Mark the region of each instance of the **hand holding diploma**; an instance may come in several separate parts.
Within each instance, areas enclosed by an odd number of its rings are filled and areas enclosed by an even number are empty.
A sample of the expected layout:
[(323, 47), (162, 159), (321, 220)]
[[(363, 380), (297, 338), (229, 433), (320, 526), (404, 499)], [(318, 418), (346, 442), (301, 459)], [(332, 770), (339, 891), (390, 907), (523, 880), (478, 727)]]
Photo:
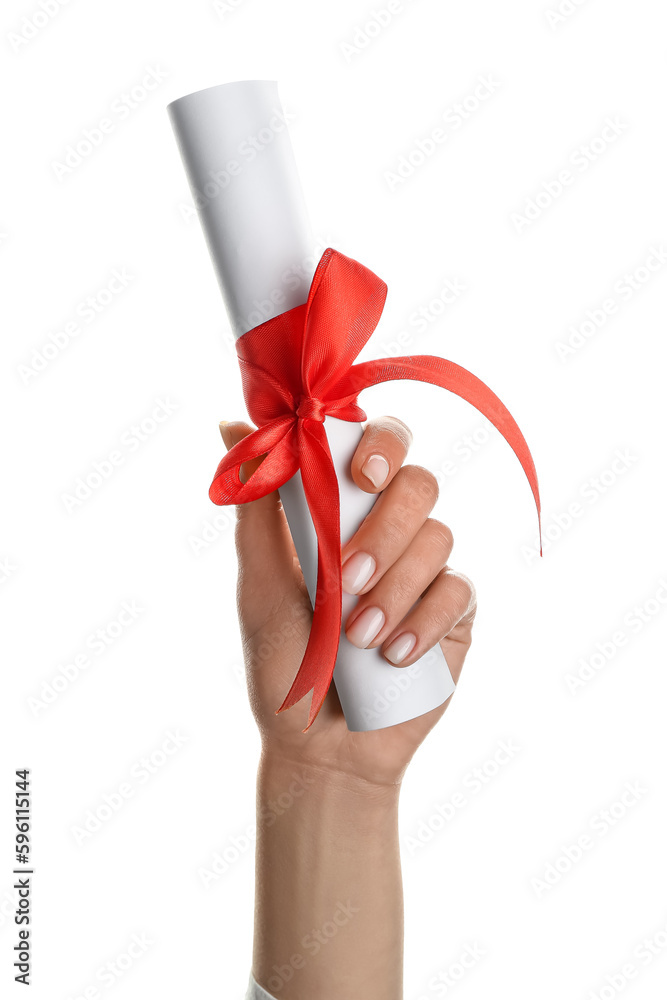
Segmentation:
[[(349, 470), (366, 415), (357, 398), (363, 390), (384, 381), (416, 380), (442, 387), (473, 403), (502, 433), (518, 457), (531, 486), (539, 515), (539, 494), (532, 456), (517, 424), (493, 391), (470, 372), (437, 356), (419, 355), (354, 363), (381, 318), (388, 286), (366, 266), (328, 247), (317, 263), (311, 254), (314, 245), (290, 143), (274, 82), (248, 81), (204, 89), (176, 100), (168, 107), (235, 334), (247, 409), (257, 429), (235, 444), (217, 468), (208, 496), (217, 504), (253, 502), (279, 489), (314, 613), (302, 661), (276, 710), (282, 713), (308, 696), (311, 704), (304, 732), (314, 723), (333, 679), (349, 731), (365, 731), (391, 727), (442, 706), (454, 691), (454, 678), (438, 644), (408, 677), (391, 660), (405, 650), (396, 645), (384, 657), (367, 641), (362, 648), (353, 639), (373, 625), (369, 608), (364, 610), (347, 635), (340, 627), (353, 606), (342, 585), (339, 558), (342, 544), (369, 513), (368, 497), (357, 486)], [(247, 158), (248, 134), (266, 137), (262, 151)], [(239, 481), (239, 467), (263, 456), (247, 483)], [(285, 276), (300, 276), (286, 294)], [(359, 556), (347, 572), (362, 571)]]
[[(343, 539), (341, 559), (344, 590), (356, 596), (343, 626), (348, 640), (360, 648), (378, 648), (387, 661), (406, 670), (439, 643), (456, 683), (468, 649), (475, 610), (474, 590), (468, 579), (447, 566), (453, 545), (450, 528), (429, 516), (438, 496), (437, 479), (425, 468), (403, 464), (412, 438), (408, 428), (394, 417), (369, 421), (352, 460), (351, 473), (358, 488), (377, 497), (369, 515), (350, 539)], [(260, 499), (237, 506), (238, 600), (250, 698), (266, 753), (339, 770), (343, 778), (381, 785), (397, 785), (413, 752), (444, 712), (447, 703), (402, 724), (369, 732), (363, 737), (348, 730), (334, 685), (330, 688), (309, 739), (303, 737), (306, 703), (276, 716), (275, 706), (302, 660), (311, 626), (312, 607), (277, 491)], [(252, 427), (242, 422), (222, 423), (220, 432), (228, 449), (249, 434)], [(242, 467), (242, 479), (248, 478), (258, 461)]]

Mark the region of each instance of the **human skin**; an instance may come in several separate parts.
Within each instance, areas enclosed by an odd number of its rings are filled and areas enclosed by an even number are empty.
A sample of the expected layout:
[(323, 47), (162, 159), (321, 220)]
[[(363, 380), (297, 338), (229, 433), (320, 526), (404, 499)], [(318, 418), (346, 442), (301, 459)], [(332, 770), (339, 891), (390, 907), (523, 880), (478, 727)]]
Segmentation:
[[(257, 842), (253, 974), (257, 982), (280, 1000), (397, 1000), (403, 997), (403, 907), (397, 819), (400, 784), (413, 753), (445, 712), (448, 703), (408, 722), (371, 732), (349, 732), (333, 684), (312, 727), (306, 733), (308, 699), (276, 715), (300, 665), (308, 638), (312, 608), (277, 491), (259, 500), (237, 506), (238, 609), (250, 701), (262, 740), (257, 785)], [(360, 597), (345, 623), (346, 637), (359, 646), (378, 647), (390, 662), (409, 649), (397, 665), (406, 668), (439, 642), (456, 683), (468, 650), (476, 607), (474, 589), (468, 579), (447, 566), (453, 544), (450, 529), (430, 515), (438, 496), (437, 480), (426, 468), (403, 464), (411, 441), (411, 431), (396, 418), (386, 417), (368, 422), (350, 467), (355, 483), (367, 493), (379, 495), (369, 515), (342, 548), (343, 589)], [(252, 431), (244, 422), (223, 422), (219, 428), (228, 449)], [(260, 459), (241, 467), (244, 482), (259, 463)]]

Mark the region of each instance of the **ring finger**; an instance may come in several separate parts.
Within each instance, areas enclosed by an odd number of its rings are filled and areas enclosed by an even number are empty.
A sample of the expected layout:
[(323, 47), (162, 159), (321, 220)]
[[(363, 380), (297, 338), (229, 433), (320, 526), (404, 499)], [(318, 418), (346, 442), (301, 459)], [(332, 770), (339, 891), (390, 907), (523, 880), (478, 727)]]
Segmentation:
[(349, 641), (361, 648), (377, 647), (391, 634), (447, 563), (452, 551), (453, 541), (450, 529), (438, 520), (429, 518), (425, 521), (404, 553), (397, 559), (372, 588), (364, 593), (348, 616), (345, 628), (346, 635)]
[(401, 468), (389, 485), (379, 496), (370, 512), (352, 538), (344, 547), (342, 553), (342, 584), (345, 591), (352, 594), (363, 594), (370, 590), (405, 551), (426, 520), (438, 498), (438, 484), (434, 475), (422, 467), (409, 465)]

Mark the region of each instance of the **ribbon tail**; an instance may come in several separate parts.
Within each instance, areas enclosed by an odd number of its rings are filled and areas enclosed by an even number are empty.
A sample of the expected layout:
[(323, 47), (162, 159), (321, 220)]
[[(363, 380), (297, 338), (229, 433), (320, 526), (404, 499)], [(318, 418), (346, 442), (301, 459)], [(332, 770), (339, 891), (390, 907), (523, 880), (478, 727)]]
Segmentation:
[(317, 536), (318, 563), (316, 596), (312, 623), (306, 651), (296, 676), (288, 693), (276, 714), (293, 706), (312, 690), (312, 695), (306, 732), (313, 723), (322, 706), (331, 683), (339, 645), (342, 610), (341, 550), (340, 533), (340, 507), (338, 483), (323, 424), (315, 421), (303, 421), (299, 429), (301, 436), (301, 472), (304, 491)]
[(542, 555), (541, 504), (536, 470), (528, 444), (512, 415), (499, 398), (487, 385), (469, 371), (447, 360), (432, 355), (417, 355), (370, 361), (352, 366), (336, 387), (342, 405), (355, 393), (378, 383), (391, 380), (409, 379), (437, 385), (450, 391), (469, 402), (492, 423), (505, 439), (519, 460), (530, 485), (537, 511), (540, 549)]

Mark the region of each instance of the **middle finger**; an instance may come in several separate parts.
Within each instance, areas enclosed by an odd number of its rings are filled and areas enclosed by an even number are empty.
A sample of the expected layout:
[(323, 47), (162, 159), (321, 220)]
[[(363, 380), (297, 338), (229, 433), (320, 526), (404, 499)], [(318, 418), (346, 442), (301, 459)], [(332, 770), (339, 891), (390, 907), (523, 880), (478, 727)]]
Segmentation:
[(384, 492), (380, 496), (358, 530), (342, 550), (342, 584), (345, 591), (352, 594), (362, 594), (373, 587), (387, 570), (403, 553), (426, 520), (438, 499), (438, 485), (435, 476), (428, 470), (419, 466), (408, 465), (401, 468)]

